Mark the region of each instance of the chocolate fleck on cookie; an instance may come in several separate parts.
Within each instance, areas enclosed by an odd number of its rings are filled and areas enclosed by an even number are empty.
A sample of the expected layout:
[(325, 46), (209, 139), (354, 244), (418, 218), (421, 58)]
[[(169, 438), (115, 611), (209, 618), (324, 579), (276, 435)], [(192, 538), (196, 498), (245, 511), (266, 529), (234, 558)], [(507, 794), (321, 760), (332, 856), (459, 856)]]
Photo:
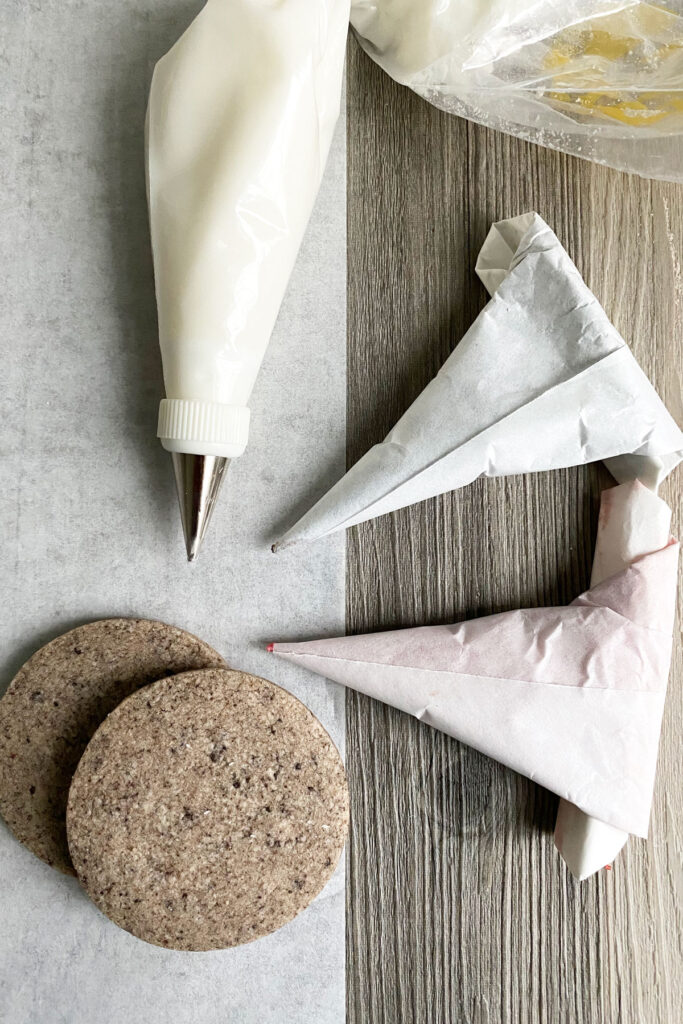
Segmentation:
[(65, 873), (73, 874), (67, 843), (65, 821), (67, 798), (72, 776), (90, 738), (109, 712), (138, 688), (165, 676), (202, 668), (226, 665), (223, 660), (211, 647), (185, 631), (159, 622), (136, 619), (109, 619), (80, 626), (43, 647), (20, 670), (0, 702), (0, 812), (16, 837), (40, 858)]
[(160, 681), (132, 695), (107, 718), (91, 741), (75, 773), (69, 797), (67, 822), (70, 850), (76, 871), (89, 896), (113, 922), (140, 938), (160, 946), (184, 950), (210, 950), (246, 943), (274, 931), (303, 910), (330, 879), (343, 848), (348, 822), (348, 795), (341, 757), (321, 724), (299, 700), (269, 681), (240, 672), (210, 669)]

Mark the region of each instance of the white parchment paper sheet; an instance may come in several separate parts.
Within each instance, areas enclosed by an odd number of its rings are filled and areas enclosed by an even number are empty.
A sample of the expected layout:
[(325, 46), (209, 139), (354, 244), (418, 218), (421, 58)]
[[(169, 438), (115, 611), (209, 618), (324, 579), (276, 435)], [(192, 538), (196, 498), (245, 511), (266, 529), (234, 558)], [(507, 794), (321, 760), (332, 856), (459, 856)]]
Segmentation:
[[(155, 438), (157, 408), (162, 389), (144, 189), (143, 121), (151, 69), (202, 6), (200, 0), (5, 0), (0, 95), (4, 150), (0, 171), (0, 328), (2, 340), (2, 397), (0, 519), (2, 530), (0, 691), (35, 648), (81, 621), (115, 615), (137, 615), (167, 620), (202, 636), (238, 667), (276, 679), (306, 701), (341, 746), (343, 739), (343, 698), (339, 690), (267, 655), (263, 643), (282, 636), (317, 636), (343, 633), (343, 537), (274, 557), (267, 546), (298, 508), (300, 514), (345, 471), (345, 152), (341, 124), (319, 199), (252, 401), (252, 432), (247, 454), (231, 465), (219, 506), (197, 564), (187, 565), (169, 458)], [(142, 943), (109, 923), (89, 902), (74, 879), (64, 878), (25, 851), (0, 824), (0, 1018), (13, 1024), (252, 1024), (325, 1024), (344, 1020), (344, 915), (343, 868), (309, 910), (284, 929), (257, 943), (231, 951), (189, 954), (168, 952)]]

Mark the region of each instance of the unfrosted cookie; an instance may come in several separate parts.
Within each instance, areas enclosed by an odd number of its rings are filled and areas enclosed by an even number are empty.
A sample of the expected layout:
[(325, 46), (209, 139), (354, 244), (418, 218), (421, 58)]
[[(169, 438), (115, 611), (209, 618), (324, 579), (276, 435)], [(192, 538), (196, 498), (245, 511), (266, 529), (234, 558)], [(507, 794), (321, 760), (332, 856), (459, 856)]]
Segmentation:
[(328, 734), (310, 711), (287, 691), (263, 679), (235, 671), (207, 670), (163, 680), (133, 694), (106, 719), (91, 741), (75, 773), (69, 797), (67, 824), (71, 855), (79, 877), (90, 897), (113, 922), (140, 938), (160, 946), (184, 950), (208, 950), (246, 943), (273, 931), (302, 911), (329, 880), (343, 848), (348, 820), (348, 796), (342, 761)]
[(108, 713), (135, 690), (164, 676), (212, 666), (225, 666), (225, 662), (211, 647), (185, 631), (159, 622), (137, 619), (109, 619), (83, 625), (52, 641), (32, 656), (15, 677), (0, 703), (0, 812), (16, 837), (40, 858), (65, 873), (74, 874), (68, 851), (65, 822), (67, 797), (72, 775), (91, 737)]

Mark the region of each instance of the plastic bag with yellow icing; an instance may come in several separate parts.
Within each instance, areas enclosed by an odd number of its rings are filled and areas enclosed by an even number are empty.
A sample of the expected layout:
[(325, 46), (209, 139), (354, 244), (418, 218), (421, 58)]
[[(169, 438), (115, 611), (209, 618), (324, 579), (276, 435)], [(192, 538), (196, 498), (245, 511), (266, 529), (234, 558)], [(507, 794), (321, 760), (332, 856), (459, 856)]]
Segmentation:
[(354, 0), (351, 19), (362, 46), (392, 76), (440, 108), (521, 137), (551, 147), (649, 177), (683, 182), (683, 0), (660, 0), (656, 3), (639, 0)]

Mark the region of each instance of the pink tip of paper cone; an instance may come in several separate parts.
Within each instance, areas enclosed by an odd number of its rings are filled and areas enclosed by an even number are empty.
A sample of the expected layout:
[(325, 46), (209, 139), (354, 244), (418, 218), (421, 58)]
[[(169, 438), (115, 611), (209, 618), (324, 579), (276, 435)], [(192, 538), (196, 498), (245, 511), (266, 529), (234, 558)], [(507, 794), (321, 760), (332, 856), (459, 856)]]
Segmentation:
[(268, 643), (266, 649), (268, 653), (273, 653), (274, 649), (274, 643)]

